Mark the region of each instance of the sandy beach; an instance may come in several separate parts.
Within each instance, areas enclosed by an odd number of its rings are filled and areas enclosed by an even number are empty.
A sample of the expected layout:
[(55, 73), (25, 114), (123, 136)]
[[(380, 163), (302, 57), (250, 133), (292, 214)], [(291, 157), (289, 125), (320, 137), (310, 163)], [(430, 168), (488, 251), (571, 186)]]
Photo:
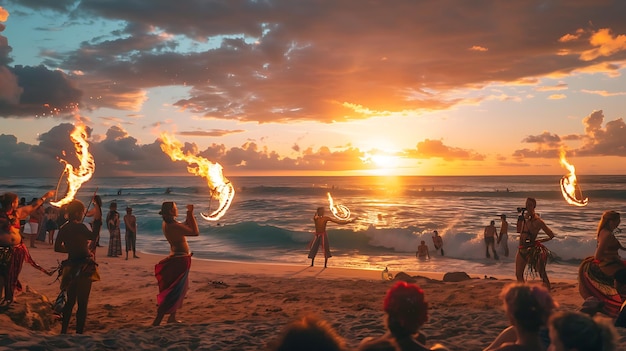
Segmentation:
[[(254, 264), (193, 259), (190, 276), (190, 289), (178, 316), (182, 323), (151, 326), (156, 310), (157, 286), (153, 266), (163, 257), (141, 253), (139, 259), (110, 258), (105, 256), (106, 248), (100, 248), (98, 260), (102, 281), (94, 282), (91, 294), (85, 334), (59, 335), (61, 324), (53, 319), (49, 301), (54, 299), (59, 291), (59, 282), (25, 264), (21, 276), (25, 291), (16, 297), (17, 301), (9, 310), (0, 313), (0, 350), (40, 349), (109, 350), (141, 349), (146, 350), (262, 350), (288, 323), (301, 316), (312, 313), (330, 322), (351, 348), (355, 348), (363, 338), (384, 333), (382, 303), (385, 292), (394, 282), (382, 280), (380, 271), (350, 269), (333, 267), (331, 257), (328, 268), (287, 265)], [(498, 296), (503, 286), (513, 281), (513, 277), (479, 277), (459, 282), (443, 282), (444, 273), (403, 272), (400, 276), (413, 280), (425, 290), (430, 306), (430, 319), (422, 331), (428, 336), (428, 345), (439, 342), (454, 350), (480, 350), (489, 344), (507, 324)], [(563, 309), (578, 310), (582, 303), (576, 281), (558, 281), (553, 282), (553, 294)], [(38, 247), (31, 249), (32, 256), (42, 267), (53, 267), (66, 256), (54, 252), (51, 245), (38, 242)], [(626, 350), (626, 331), (621, 329), (621, 348)], [(70, 332), (74, 332), (74, 317), (70, 325)]]

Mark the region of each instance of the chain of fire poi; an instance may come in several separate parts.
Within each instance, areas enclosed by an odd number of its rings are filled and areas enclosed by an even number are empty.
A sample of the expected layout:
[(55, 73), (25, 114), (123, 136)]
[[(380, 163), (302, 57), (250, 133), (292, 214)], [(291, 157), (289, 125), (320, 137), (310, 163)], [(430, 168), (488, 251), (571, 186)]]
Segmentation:
[[(211, 191), (211, 199), (216, 199), (219, 203), (217, 208), (211, 212), (204, 213), (200, 213), (205, 220), (214, 221), (219, 220), (226, 212), (231, 204), (235, 194), (234, 188), (230, 181), (223, 176), (221, 165), (210, 161), (202, 157), (183, 151), (183, 144), (167, 133), (161, 133), (160, 138), (162, 151), (169, 156), (172, 161), (184, 161), (188, 163), (187, 169), (189, 173), (205, 178)], [(209, 205), (209, 212), (211, 210)]]

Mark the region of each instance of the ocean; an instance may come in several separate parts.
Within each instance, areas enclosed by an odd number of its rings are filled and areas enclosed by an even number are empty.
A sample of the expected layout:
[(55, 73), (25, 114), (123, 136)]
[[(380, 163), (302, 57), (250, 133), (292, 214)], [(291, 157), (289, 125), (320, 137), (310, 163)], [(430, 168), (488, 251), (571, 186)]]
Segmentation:
[[(188, 241), (196, 259), (309, 265), (307, 245), (314, 234), (313, 216), (317, 207), (329, 207), (327, 193), (331, 192), (334, 202), (348, 207), (356, 221), (346, 225), (329, 223), (327, 228), (333, 257), (329, 259), (329, 266), (338, 267), (382, 270), (386, 267), (393, 273), (404, 271), (446, 272), (463, 271), (471, 275), (490, 276), (514, 276), (514, 262), (518, 236), (515, 230), (518, 207), (524, 207), (527, 196), (537, 198), (537, 211), (557, 236), (545, 245), (558, 256), (558, 261), (548, 264), (547, 271), (550, 278), (576, 279), (578, 262), (594, 253), (596, 227), (604, 210), (626, 211), (626, 176), (578, 176), (578, 180), (584, 196), (589, 198), (588, 206), (582, 207), (569, 205), (560, 193), (559, 176), (367, 176), (345, 177), (302, 176), (298, 177), (228, 177), (235, 187), (236, 193), (229, 211), (217, 222), (206, 221), (198, 215), (200, 237), (190, 237)], [(187, 204), (194, 204), (198, 213), (216, 206), (215, 201), (210, 201), (209, 190), (204, 179), (192, 175), (175, 177), (143, 177), (93, 178), (82, 186), (76, 197), (88, 205), (94, 192), (102, 196), (104, 216), (111, 202), (116, 201), (121, 215), (127, 206), (132, 207), (138, 223), (138, 251), (167, 256), (169, 247), (161, 231), (161, 219), (158, 212), (163, 201), (175, 201), (181, 209)], [(499, 232), (499, 214), (506, 214), (509, 222), (509, 257), (505, 257), (499, 247), (500, 260), (486, 259), (482, 230), (494, 219)], [(0, 192), (12, 191), (29, 200), (57, 187), (57, 178), (1, 178)], [(438, 230), (444, 241), (445, 257), (435, 253), (432, 243), (432, 230)], [(414, 252), (422, 239), (430, 248), (431, 260), (421, 261), (416, 259)], [(108, 245), (108, 232), (103, 228), (101, 245)], [(316, 265), (323, 265), (323, 255), (317, 254)]]

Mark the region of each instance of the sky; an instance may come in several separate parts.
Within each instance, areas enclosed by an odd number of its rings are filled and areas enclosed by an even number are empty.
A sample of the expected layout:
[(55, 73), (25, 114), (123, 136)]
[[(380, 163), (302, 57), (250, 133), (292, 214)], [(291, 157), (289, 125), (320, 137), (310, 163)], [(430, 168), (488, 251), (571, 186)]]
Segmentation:
[(183, 143), (186, 151), (221, 165), (225, 176), (290, 175), (558, 175), (568, 173), (558, 160), (561, 150), (579, 175), (626, 174), (626, 20), (626, 1), (590, 0), (437, 0), (212, 0), (0, 0), (0, 166), (3, 176), (56, 175), (62, 172), (61, 158), (71, 163), (74, 148), (69, 136), (76, 124), (86, 124), (97, 176), (169, 175), (186, 173), (186, 164), (172, 161), (161, 151), (159, 135), (166, 131)]

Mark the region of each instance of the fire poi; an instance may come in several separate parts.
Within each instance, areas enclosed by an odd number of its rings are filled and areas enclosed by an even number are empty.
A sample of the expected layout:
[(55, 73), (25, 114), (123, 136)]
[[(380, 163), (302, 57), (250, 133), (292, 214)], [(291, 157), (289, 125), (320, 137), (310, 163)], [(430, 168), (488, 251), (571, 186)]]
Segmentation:
[(226, 212), (230, 206), (235, 194), (234, 188), (230, 181), (223, 176), (222, 167), (220, 164), (212, 162), (200, 156), (194, 155), (188, 152), (184, 152), (182, 143), (166, 133), (161, 133), (160, 137), (162, 150), (166, 154), (174, 161), (184, 161), (188, 163), (187, 169), (189, 173), (205, 178), (211, 191), (211, 199), (216, 199), (220, 205), (213, 212), (209, 206), (209, 212), (205, 213), (201, 212), (201, 216), (206, 220), (213, 221), (219, 220)]
[[(59, 157), (59, 161), (65, 164), (65, 167), (61, 177), (66, 174), (67, 176), (68, 190), (64, 198), (58, 201), (51, 201), (50, 204), (56, 207), (60, 207), (67, 204), (73, 200), (76, 194), (82, 185), (91, 178), (95, 170), (95, 162), (93, 156), (88, 152), (89, 145), (87, 141), (87, 133), (85, 125), (81, 123), (77, 123), (70, 135), (70, 138), (74, 144), (76, 157), (77, 157), (80, 163), (78, 168), (74, 168), (69, 162)], [(63, 154), (65, 157), (65, 150)]]
[(582, 191), (578, 183), (577, 178), (575, 172), (575, 167), (568, 162), (565, 157), (565, 151), (561, 151), (560, 156), (560, 161), (563, 166), (570, 172), (561, 178), (560, 183), (561, 191), (564, 198), (569, 204), (577, 206), (586, 206), (588, 203), (588, 198), (583, 198)]
[(330, 193), (327, 193), (328, 198), (329, 202), (329, 207), (331, 212), (337, 219), (342, 220), (347, 220), (350, 218), (351, 214), (349, 208), (341, 204), (335, 204), (333, 199)]

